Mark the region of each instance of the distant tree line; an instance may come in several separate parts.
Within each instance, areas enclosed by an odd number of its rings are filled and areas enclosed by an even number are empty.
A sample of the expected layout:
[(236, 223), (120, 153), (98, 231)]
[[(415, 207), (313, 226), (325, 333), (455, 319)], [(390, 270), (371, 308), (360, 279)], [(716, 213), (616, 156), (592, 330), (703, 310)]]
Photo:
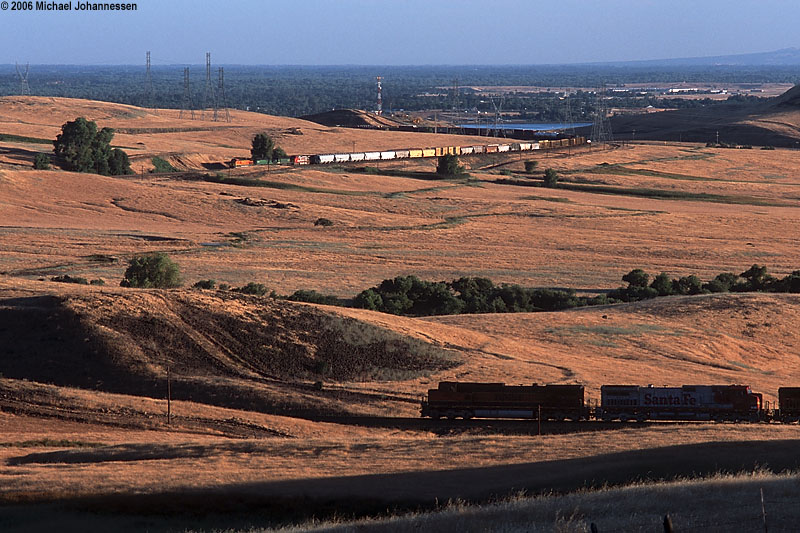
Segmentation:
[[(614, 86), (623, 83), (657, 85), (679, 79), (688, 82), (731, 83), (795, 82), (800, 76), (799, 67), (615, 67), (593, 66), (501, 66), (393, 66), (379, 67), (384, 80), (383, 101), (385, 110), (453, 109), (456, 99), (452, 81), (457, 78), (461, 86), (458, 96), (458, 108), (490, 112), (494, 109), (488, 98), (466, 87), (477, 85), (584, 87)], [(226, 102), (217, 102), (221, 106), (287, 116), (298, 116), (342, 108), (374, 109), (375, 103), (375, 67), (349, 66), (345, 67), (275, 66), (229, 66), (225, 66)], [(144, 66), (32, 66), (29, 80), (32, 94), (40, 96), (58, 96), (116, 102), (146, 107), (181, 108), (183, 100), (183, 66), (153, 66), (154, 101), (147, 101), (144, 80)], [(561, 99), (563, 93), (533, 93), (517, 92), (504, 95), (503, 110), (519, 112), (522, 120), (559, 121), (564, 119), (566, 107)], [(659, 95), (611, 95), (607, 105), (611, 107), (664, 107), (668, 108), (716, 105), (713, 101), (663, 97)], [(591, 92), (578, 91), (570, 97), (573, 119), (581, 122), (594, 113), (595, 95)], [(14, 95), (19, 93), (19, 80), (12, 65), (0, 65), (0, 95)], [(195, 109), (199, 109), (205, 85), (204, 67), (191, 67), (190, 88)]]
[(353, 301), (353, 306), (399, 315), (420, 316), (458, 314), (553, 311), (582, 306), (612, 303), (605, 295), (589, 297), (576, 295), (575, 289), (526, 288), (512, 284), (495, 285), (490, 279), (479, 277), (464, 277), (448, 282), (428, 282), (411, 275), (384, 280), (381, 284), (361, 292)]
[(766, 266), (754, 264), (747, 270), (739, 274), (729, 272), (720, 274), (710, 281), (704, 282), (695, 275), (673, 278), (663, 272), (654, 277), (651, 282), (649, 275), (641, 269), (633, 269), (621, 279), (628, 283), (628, 287), (621, 287), (608, 293), (608, 298), (623, 302), (629, 302), (669, 295), (689, 295), (731, 292), (755, 292), (800, 293), (800, 270), (796, 270), (783, 278), (778, 278), (768, 274)]

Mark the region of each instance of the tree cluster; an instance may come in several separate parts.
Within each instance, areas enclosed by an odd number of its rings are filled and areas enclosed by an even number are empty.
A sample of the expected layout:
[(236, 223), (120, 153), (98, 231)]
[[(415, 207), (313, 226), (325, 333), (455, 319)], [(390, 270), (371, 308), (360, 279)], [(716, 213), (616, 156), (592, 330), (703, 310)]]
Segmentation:
[(354, 306), (398, 315), (419, 316), (457, 314), (552, 311), (588, 305), (596, 305), (610, 302), (605, 296), (591, 297), (576, 296), (574, 289), (527, 288), (512, 284), (495, 285), (490, 279), (478, 277), (464, 277), (448, 282), (428, 282), (411, 275), (384, 280), (380, 285), (361, 292), (353, 301)]
[(276, 146), (272, 138), (265, 133), (260, 133), (255, 135), (252, 141), (251, 154), (251, 158), (254, 162), (263, 160), (270, 161), (277, 161), (288, 157), (285, 151), (281, 148)]
[(95, 173), (103, 175), (120, 175), (132, 173), (128, 157), (125, 152), (117, 148), (111, 148), (110, 143), (114, 134), (114, 130), (106, 127), (98, 131), (96, 123), (79, 116), (75, 121), (67, 122), (62, 127), (62, 133), (58, 134), (54, 143), (54, 152), (62, 162), (65, 169), (73, 171)]
[(800, 269), (783, 278), (777, 278), (768, 274), (766, 266), (755, 264), (741, 274), (722, 273), (706, 283), (695, 275), (673, 278), (663, 272), (654, 277), (651, 282), (648, 274), (641, 269), (633, 269), (621, 279), (628, 283), (628, 287), (621, 287), (608, 293), (609, 299), (627, 302), (672, 295), (690, 295), (729, 292), (757, 292), (800, 293)]

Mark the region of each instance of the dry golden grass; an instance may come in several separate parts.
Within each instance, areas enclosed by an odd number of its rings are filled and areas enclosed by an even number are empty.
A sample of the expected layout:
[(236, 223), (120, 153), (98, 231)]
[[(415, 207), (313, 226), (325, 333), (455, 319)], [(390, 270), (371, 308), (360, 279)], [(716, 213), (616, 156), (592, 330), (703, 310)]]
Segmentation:
[[(569, 286), (590, 292), (618, 286), (622, 275), (635, 267), (676, 276), (698, 274), (706, 280), (723, 271), (741, 272), (757, 262), (781, 276), (799, 268), (800, 151), (713, 150), (698, 145), (642, 143), (618, 149), (526, 155), (560, 171), (563, 184), (621, 187), (616, 194), (498, 184), (497, 178), (525, 179), (521, 157), (465, 159), (473, 179), (432, 181), (432, 161), (381, 166), (404, 174), (364, 174), (345, 167), (231, 171), (231, 177), (252, 178), (260, 187), (162, 178), (115, 178), (25, 168), (44, 145), (2, 143), (9, 150), (0, 157), (0, 329), (5, 348), (23, 346), (23, 353), (5, 353), (0, 381), (0, 481), (4, 501), (38, 501), (75, 495), (152, 494), (197, 488), (387, 498), (461, 494), (453, 487), (480, 486), (469, 467), (486, 467), (480, 478), (499, 493), (510, 488), (503, 475), (532, 476), (549, 461), (592, 460), (608, 453), (656, 452), (662, 446), (799, 439), (797, 426), (659, 425), (544, 436), (510, 435), (520, 428), (466, 426), (434, 431), (423, 424), (362, 426), (347, 418), (319, 423), (284, 415), (323, 413), (418, 417), (417, 398), (441, 379), (517, 382), (581, 382), (595, 401), (602, 383), (748, 383), (772, 402), (779, 386), (800, 383), (800, 299), (793, 295), (746, 294), (664, 298), (642, 303), (555, 313), (467, 316), (412, 319), (359, 310), (286, 303), (205, 291), (137, 291), (117, 287), (131, 255), (151, 251), (167, 251), (180, 265), (188, 283), (209, 278), (239, 286), (255, 280), (285, 295), (302, 287), (348, 297), (387, 278), (410, 273), (432, 281), (473, 275), (530, 286)], [(114, 138), (141, 162), (157, 154), (187, 168), (246, 154), (252, 134), (266, 129), (290, 152), (374, 149), (473, 142), (459, 138), (326, 128), (297, 120), (235, 112), (233, 124), (178, 120), (175, 114), (86, 101), (8, 97), (0, 100), (0, 133), (53, 138), (63, 123), (80, 115), (125, 131)], [(317, 391), (311, 366), (277, 372), (272, 359), (310, 361), (344, 338), (348, 347), (338, 351), (372, 361), (357, 350), (389, 339), (403, 365), (388, 372), (354, 372), (329, 380)], [(163, 418), (167, 360), (176, 386), (175, 418), (169, 427)], [(105, 279), (106, 287), (82, 287), (44, 281), (59, 274)], [(293, 204), (287, 208), (240, 204), (244, 198)], [(646, 189), (677, 192), (677, 199), (648, 198)], [(438, 469), (454, 475), (451, 486), (437, 484)], [(319, 216), (335, 221), (329, 229), (312, 226)], [(435, 366), (441, 356), (458, 366)]]

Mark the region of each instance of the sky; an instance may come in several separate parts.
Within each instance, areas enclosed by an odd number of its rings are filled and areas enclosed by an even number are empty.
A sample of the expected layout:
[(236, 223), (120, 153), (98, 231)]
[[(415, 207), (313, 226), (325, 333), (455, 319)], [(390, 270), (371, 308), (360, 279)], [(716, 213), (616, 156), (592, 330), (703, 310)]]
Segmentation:
[(0, 64), (143, 64), (146, 51), (151, 51), (152, 65), (205, 64), (205, 53), (210, 51), (214, 64), (303, 65), (439, 65), (556, 64), (711, 56), (769, 51), (800, 46), (800, 0), (786, 0), (458, 0), (138, 0), (136, 11), (98, 12), (78, 11), (78, 0), (72, 0), (72, 11), (43, 11), (31, 0), (32, 11), (11, 11), (14, 0), (3, 1), (0, 13)]

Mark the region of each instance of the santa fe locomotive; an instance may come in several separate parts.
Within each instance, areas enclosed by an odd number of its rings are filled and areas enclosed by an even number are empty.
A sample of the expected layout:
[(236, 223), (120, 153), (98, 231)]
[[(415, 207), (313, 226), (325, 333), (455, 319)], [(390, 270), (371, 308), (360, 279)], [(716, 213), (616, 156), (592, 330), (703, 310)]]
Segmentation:
[(686, 385), (678, 387), (663, 387), (628, 385), (602, 385), (599, 405), (592, 407), (586, 400), (583, 385), (529, 385), (512, 386), (497, 383), (441, 382), (436, 389), (430, 389), (421, 406), (421, 416), (435, 419), (506, 418), (563, 421), (567, 420), (636, 421), (668, 420), (673, 421), (716, 421), (749, 422), (774, 421), (787, 423), (800, 421), (800, 387), (783, 387), (779, 389), (779, 404), (774, 410), (765, 407), (762, 394), (754, 392), (746, 385)]

